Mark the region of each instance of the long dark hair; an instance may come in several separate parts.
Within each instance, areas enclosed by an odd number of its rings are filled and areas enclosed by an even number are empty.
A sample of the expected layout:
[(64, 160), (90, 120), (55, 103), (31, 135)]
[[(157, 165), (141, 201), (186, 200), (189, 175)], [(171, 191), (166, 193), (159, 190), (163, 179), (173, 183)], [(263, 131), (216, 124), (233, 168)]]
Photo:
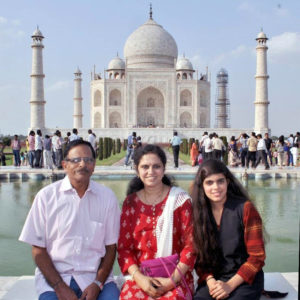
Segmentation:
[[(134, 163), (136, 167), (137, 168), (143, 156), (151, 153), (157, 155), (158, 157), (161, 161), (165, 169), (167, 160), (166, 155), (163, 149), (162, 150), (159, 146), (152, 144), (147, 144), (147, 145), (140, 147), (139, 147), (135, 149), (133, 157)], [(140, 190), (144, 188), (144, 184), (138, 176), (135, 176), (129, 183), (127, 191), (127, 195), (131, 194)], [(166, 185), (171, 186), (175, 185), (172, 179), (165, 175), (164, 175), (162, 179), (162, 182)]]
[(208, 272), (210, 272), (218, 270), (220, 266), (221, 253), (218, 245), (217, 234), (217, 230), (211, 208), (210, 201), (204, 192), (203, 185), (204, 180), (209, 176), (215, 174), (223, 174), (228, 181), (227, 196), (232, 195), (249, 200), (249, 196), (247, 192), (244, 188), (224, 164), (220, 160), (209, 159), (200, 166), (196, 175), (191, 194), (193, 201), (194, 231), (194, 246), (198, 256), (197, 261), (197, 266)]

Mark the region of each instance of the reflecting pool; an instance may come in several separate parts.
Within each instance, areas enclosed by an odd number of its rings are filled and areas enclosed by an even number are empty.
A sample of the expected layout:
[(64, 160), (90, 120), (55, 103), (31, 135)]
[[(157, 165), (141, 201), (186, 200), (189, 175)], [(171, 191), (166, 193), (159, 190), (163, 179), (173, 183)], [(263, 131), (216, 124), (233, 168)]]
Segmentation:
[[(266, 246), (267, 254), (266, 266), (263, 269), (268, 272), (298, 272), (299, 235), (299, 217), (300, 195), (300, 182), (295, 179), (270, 179), (268, 180), (250, 180), (244, 183), (251, 195), (255, 204), (259, 211), (263, 219), (266, 230), (269, 236), (269, 240)], [(0, 182), (0, 276), (9, 276), (32, 275), (35, 269), (31, 256), (31, 247), (18, 241), (18, 237), (20, 233), (31, 204), (37, 192), (44, 186), (52, 182), (49, 180), (42, 181), (32, 181)], [(120, 207), (125, 196), (128, 180), (95, 180), (109, 187), (115, 192), (120, 202)], [(191, 183), (191, 179), (185, 180), (176, 180), (178, 185), (187, 190)], [(118, 267), (115, 265), (115, 271), (118, 272)]]

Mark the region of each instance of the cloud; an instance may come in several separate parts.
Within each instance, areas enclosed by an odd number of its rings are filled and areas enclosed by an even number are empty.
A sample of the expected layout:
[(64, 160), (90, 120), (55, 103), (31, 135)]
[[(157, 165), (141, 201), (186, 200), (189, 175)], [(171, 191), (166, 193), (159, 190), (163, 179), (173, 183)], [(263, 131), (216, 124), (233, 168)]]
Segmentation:
[(300, 33), (298, 32), (285, 32), (280, 35), (272, 37), (269, 42), (268, 44), (269, 48), (269, 53), (270, 61), (274, 62), (287, 63), (295, 63), (299, 61), (300, 49)]
[(239, 10), (237, 11), (251, 12), (251, 14), (254, 10), (254, 7), (252, 5), (251, 6), (249, 2), (245, 2), (245, 1), (243, 2), (239, 5), (237, 9)]
[(0, 24), (4, 24), (7, 23), (7, 19), (1, 16), (0, 17)]
[(62, 90), (65, 90), (71, 88), (73, 84), (72, 81), (68, 80), (61, 80), (59, 81), (58, 81), (51, 85), (47, 88), (46, 87), (46, 92), (54, 92)]
[(16, 19), (13, 20), (9, 20), (4, 17), (0, 16), (0, 25), (2, 25), (0, 28), (0, 43), (2, 47), (9, 47), (15, 44), (15, 41), (17, 41), (21, 39), (25, 36), (25, 32), (19, 28), (21, 21)]

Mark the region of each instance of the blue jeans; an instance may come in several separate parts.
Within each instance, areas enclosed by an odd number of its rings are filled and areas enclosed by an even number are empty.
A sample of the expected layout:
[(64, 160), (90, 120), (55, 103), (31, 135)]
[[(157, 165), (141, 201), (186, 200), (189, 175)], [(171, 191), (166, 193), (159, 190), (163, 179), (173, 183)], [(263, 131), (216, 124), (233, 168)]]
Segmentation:
[(125, 161), (125, 165), (128, 165), (129, 160), (132, 154), (133, 154), (133, 150), (135, 149), (132, 148), (127, 148), (127, 153)]
[[(120, 293), (115, 283), (114, 282), (110, 282), (110, 283), (104, 285), (104, 287), (97, 299), (98, 300), (118, 300), (119, 298)], [(39, 296), (39, 300), (58, 300), (58, 299), (55, 292), (51, 291), (48, 291), (43, 293)], [(80, 288), (76, 282), (72, 276), (72, 278), (70, 284), (70, 288), (74, 291), (79, 300), (80, 296), (81, 298), (82, 292)]]
[(21, 163), (20, 158), (20, 150), (13, 150), (13, 153), (15, 162), (15, 166), (20, 166)]
[(30, 166), (33, 168), (34, 166), (35, 152), (34, 150), (30, 150), (28, 153), (29, 161)]

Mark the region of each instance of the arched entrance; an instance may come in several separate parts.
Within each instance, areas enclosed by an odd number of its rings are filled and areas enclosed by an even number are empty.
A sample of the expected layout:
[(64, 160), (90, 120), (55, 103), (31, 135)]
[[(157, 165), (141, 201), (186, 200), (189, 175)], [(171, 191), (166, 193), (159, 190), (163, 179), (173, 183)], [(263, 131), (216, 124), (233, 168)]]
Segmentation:
[(164, 98), (161, 92), (157, 89), (153, 87), (149, 87), (139, 92), (137, 99), (137, 126), (143, 127), (147, 127), (151, 126), (156, 127), (164, 127)]
[(190, 113), (188, 112), (183, 112), (180, 116), (180, 127), (185, 128), (191, 128), (192, 126), (192, 118)]

